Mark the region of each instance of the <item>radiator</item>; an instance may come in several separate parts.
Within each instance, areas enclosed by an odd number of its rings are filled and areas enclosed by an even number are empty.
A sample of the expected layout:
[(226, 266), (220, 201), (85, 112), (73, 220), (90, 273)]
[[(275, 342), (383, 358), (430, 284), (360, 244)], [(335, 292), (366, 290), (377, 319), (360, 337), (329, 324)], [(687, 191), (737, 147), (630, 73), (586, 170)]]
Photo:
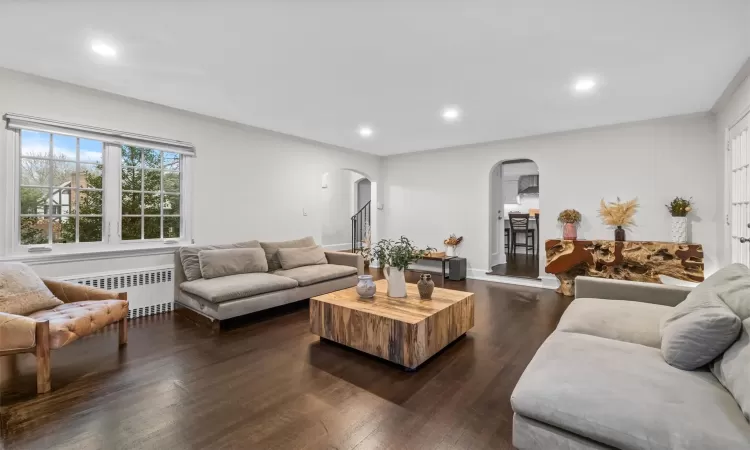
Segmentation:
[(173, 267), (159, 267), (139, 270), (131, 270), (120, 272), (111, 272), (104, 274), (94, 274), (81, 276), (60, 278), (61, 280), (88, 286), (119, 292), (127, 292), (129, 304), (129, 319), (157, 314), (173, 310)]

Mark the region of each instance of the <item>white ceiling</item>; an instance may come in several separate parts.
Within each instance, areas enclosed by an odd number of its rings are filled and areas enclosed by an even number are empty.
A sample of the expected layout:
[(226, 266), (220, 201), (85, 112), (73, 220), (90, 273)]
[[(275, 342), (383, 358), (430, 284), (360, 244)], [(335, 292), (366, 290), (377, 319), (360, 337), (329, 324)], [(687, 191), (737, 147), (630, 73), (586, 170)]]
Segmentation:
[[(209, 1), (37, 1), (0, 0), (0, 66), (315, 140), (382, 155), (458, 145), (708, 110), (750, 54), (750, 1), (746, 0), (473, 0), (387, 1), (341, 0)], [(572, 96), (570, 85), (580, 75), (594, 75), (601, 83), (595, 95)], [(119, 56), (111, 62), (89, 51), (92, 38), (113, 43)], [(439, 114), (443, 105), (459, 105), (465, 114), (461, 123), (445, 124)], [(356, 134), (360, 124), (370, 125), (376, 133), (368, 140)]]

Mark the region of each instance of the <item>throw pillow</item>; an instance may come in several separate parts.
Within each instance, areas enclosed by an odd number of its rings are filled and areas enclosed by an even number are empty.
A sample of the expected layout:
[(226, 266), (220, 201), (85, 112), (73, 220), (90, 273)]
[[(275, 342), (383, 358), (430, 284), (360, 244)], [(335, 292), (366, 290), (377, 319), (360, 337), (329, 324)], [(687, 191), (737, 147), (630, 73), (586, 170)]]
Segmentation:
[(743, 291), (745, 295), (750, 295), (750, 284), (743, 288), (746, 283), (743, 279), (750, 280), (750, 272), (732, 265), (717, 272), (695, 288), (682, 303), (678, 304), (671, 313), (662, 320), (661, 329), (661, 351), (666, 362), (682, 370), (693, 370), (709, 363), (720, 355), (736, 340), (741, 328), (741, 320), (724, 300), (737, 304), (736, 297), (741, 296)]
[(285, 270), (291, 269), (304, 266), (327, 264), (328, 262), (326, 258), (324, 250), (319, 246), (311, 246), (313, 247), (295, 248), (279, 248), (277, 254), (281, 267)]
[(198, 254), (201, 273), (203, 278), (208, 279), (238, 274), (249, 273), (266, 272), (268, 268), (267, 263), (263, 249), (259, 248), (233, 248), (230, 249), (201, 250)]
[(265, 250), (269, 271), (272, 272), (281, 269), (281, 265), (277, 253), (280, 248), (298, 248), (311, 247), (316, 245), (313, 237), (309, 236), (304, 238), (295, 240), (276, 242), (260, 242), (261, 247)]
[(234, 248), (260, 248), (260, 245), (258, 241), (248, 241), (233, 244), (200, 246), (195, 246), (181, 247), (179, 250), (180, 257), (184, 273), (187, 281), (193, 281), (202, 278), (198, 253), (202, 250), (227, 249)]
[(740, 406), (746, 418), (750, 421), (750, 377), (747, 370), (750, 369), (750, 318), (743, 321), (743, 328), (739, 339), (730, 347), (715, 361), (710, 366), (711, 371), (726, 389), (732, 394), (734, 398)]
[(743, 321), (750, 317), (750, 268), (742, 264), (737, 263), (726, 267), (720, 270), (707, 279), (696, 288), (704, 286), (714, 290), (721, 300)]
[(27, 315), (40, 310), (50, 309), (63, 304), (61, 300), (57, 299), (31, 268), (22, 263), (0, 263), (0, 312), (19, 315)]

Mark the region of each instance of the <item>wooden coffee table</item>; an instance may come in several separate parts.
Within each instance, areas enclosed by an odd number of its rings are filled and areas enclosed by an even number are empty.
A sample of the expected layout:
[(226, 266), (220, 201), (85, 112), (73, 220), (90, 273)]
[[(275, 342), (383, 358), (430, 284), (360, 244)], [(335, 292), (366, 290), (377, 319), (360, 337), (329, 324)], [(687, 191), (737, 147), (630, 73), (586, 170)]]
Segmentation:
[(410, 369), (414, 369), (468, 331), (474, 326), (474, 297), (472, 293), (439, 288), (435, 288), (431, 300), (420, 300), (416, 284), (407, 284), (407, 298), (391, 298), (386, 295), (387, 285), (386, 280), (378, 280), (376, 297), (368, 300), (360, 299), (354, 288), (345, 289), (310, 299), (310, 320), (311, 332), (321, 337), (393, 362)]

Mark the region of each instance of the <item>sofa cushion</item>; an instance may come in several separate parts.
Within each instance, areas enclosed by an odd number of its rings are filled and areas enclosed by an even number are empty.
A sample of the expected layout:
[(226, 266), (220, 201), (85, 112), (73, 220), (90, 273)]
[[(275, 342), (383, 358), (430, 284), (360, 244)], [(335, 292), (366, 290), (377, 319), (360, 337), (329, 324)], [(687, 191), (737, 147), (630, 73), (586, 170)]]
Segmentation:
[(309, 236), (304, 238), (295, 240), (275, 242), (260, 242), (261, 247), (264, 249), (268, 263), (269, 272), (273, 272), (282, 268), (282, 267), (278, 258), (277, 252), (279, 248), (298, 248), (311, 247), (316, 245), (313, 237)]
[(179, 253), (186, 279), (190, 281), (196, 280), (202, 278), (202, 274), (200, 269), (199, 254), (200, 250), (224, 249), (231, 248), (259, 248), (260, 246), (259, 241), (247, 241), (238, 243), (222, 245), (192, 246), (182, 247), (179, 249)]
[(516, 413), (616, 448), (652, 450), (657, 449), (701, 450), (710, 448), (733, 449), (747, 449), (750, 444), (750, 426), (732, 397), (708, 370), (684, 371), (666, 364), (658, 350), (645, 346), (582, 334), (555, 331), (543, 344), (525, 370), (511, 397), (511, 404)]
[(277, 270), (274, 274), (294, 279), (298, 282), (300, 286), (307, 286), (325, 281), (346, 277), (352, 275), (357, 274), (357, 268), (348, 266), (344, 266), (332, 264), (305, 266), (287, 270)]
[(101, 300), (85, 301), (69, 303), (58, 306), (51, 310), (39, 311), (28, 316), (38, 321), (48, 320), (50, 329), (50, 347), (54, 349), (59, 348), (81, 337), (89, 335), (128, 316), (128, 302), (124, 300)]
[(8, 351), (32, 348), (35, 344), (36, 321), (28, 317), (0, 312), (0, 351)]
[(250, 273), (248, 274), (240, 274), (210, 279), (200, 279), (181, 283), (180, 288), (187, 292), (212, 302), (220, 302), (253, 296), (270, 292), (298, 287), (298, 282), (293, 279), (269, 273)]
[(741, 328), (741, 320), (727, 304), (732, 304), (737, 310), (744, 313), (746, 309), (743, 304), (750, 300), (750, 270), (741, 265), (736, 264), (721, 269), (695, 288), (684, 301), (677, 305), (669, 316), (664, 318), (661, 328), (662, 343), (661, 347), (664, 358), (671, 365), (686, 370), (692, 370), (707, 364), (719, 356), (736, 340)]
[(313, 247), (293, 248), (278, 248), (277, 255), (282, 269), (286, 270), (304, 266), (326, 264), (328, 263), (324, 250), (319, 246), (311, 246)]
[(246, 273), (266, 272), (268, 268), (264, 252), (262, 248), (232, 248), (227, 249), (201, 250), (198, 255), (202, 277), (208, 279), (225, 276)]
[(19, 263), (0, 262), (0, 312), (21, 315), (28, 315), (36, 311), (53, 308), (64, 303), (56, 298), (34, 271), (27, 264)]
[(736, 263), (723, 268), (716, 272), (695, 288), (691, 294), (698, 292), (709, 291), (720, 299), (743, 321), (750, 317), (750, 268), (742, 264)]
[(672, 311), (673, 307), (633, 301), (584, 298), (580, 298), (573, 301), (562, 316), (557, 327), (557, 331), (575, 332), (659, 348), (661, 343), (659, 326), (661, 319)]
[(750, 318), (743, 320), (743, 328), (739, 339), (723, 353), (724, 354), (711, 364), (711, 371), (733, 396), (742, 409), (746, 418), (750, 421)]

